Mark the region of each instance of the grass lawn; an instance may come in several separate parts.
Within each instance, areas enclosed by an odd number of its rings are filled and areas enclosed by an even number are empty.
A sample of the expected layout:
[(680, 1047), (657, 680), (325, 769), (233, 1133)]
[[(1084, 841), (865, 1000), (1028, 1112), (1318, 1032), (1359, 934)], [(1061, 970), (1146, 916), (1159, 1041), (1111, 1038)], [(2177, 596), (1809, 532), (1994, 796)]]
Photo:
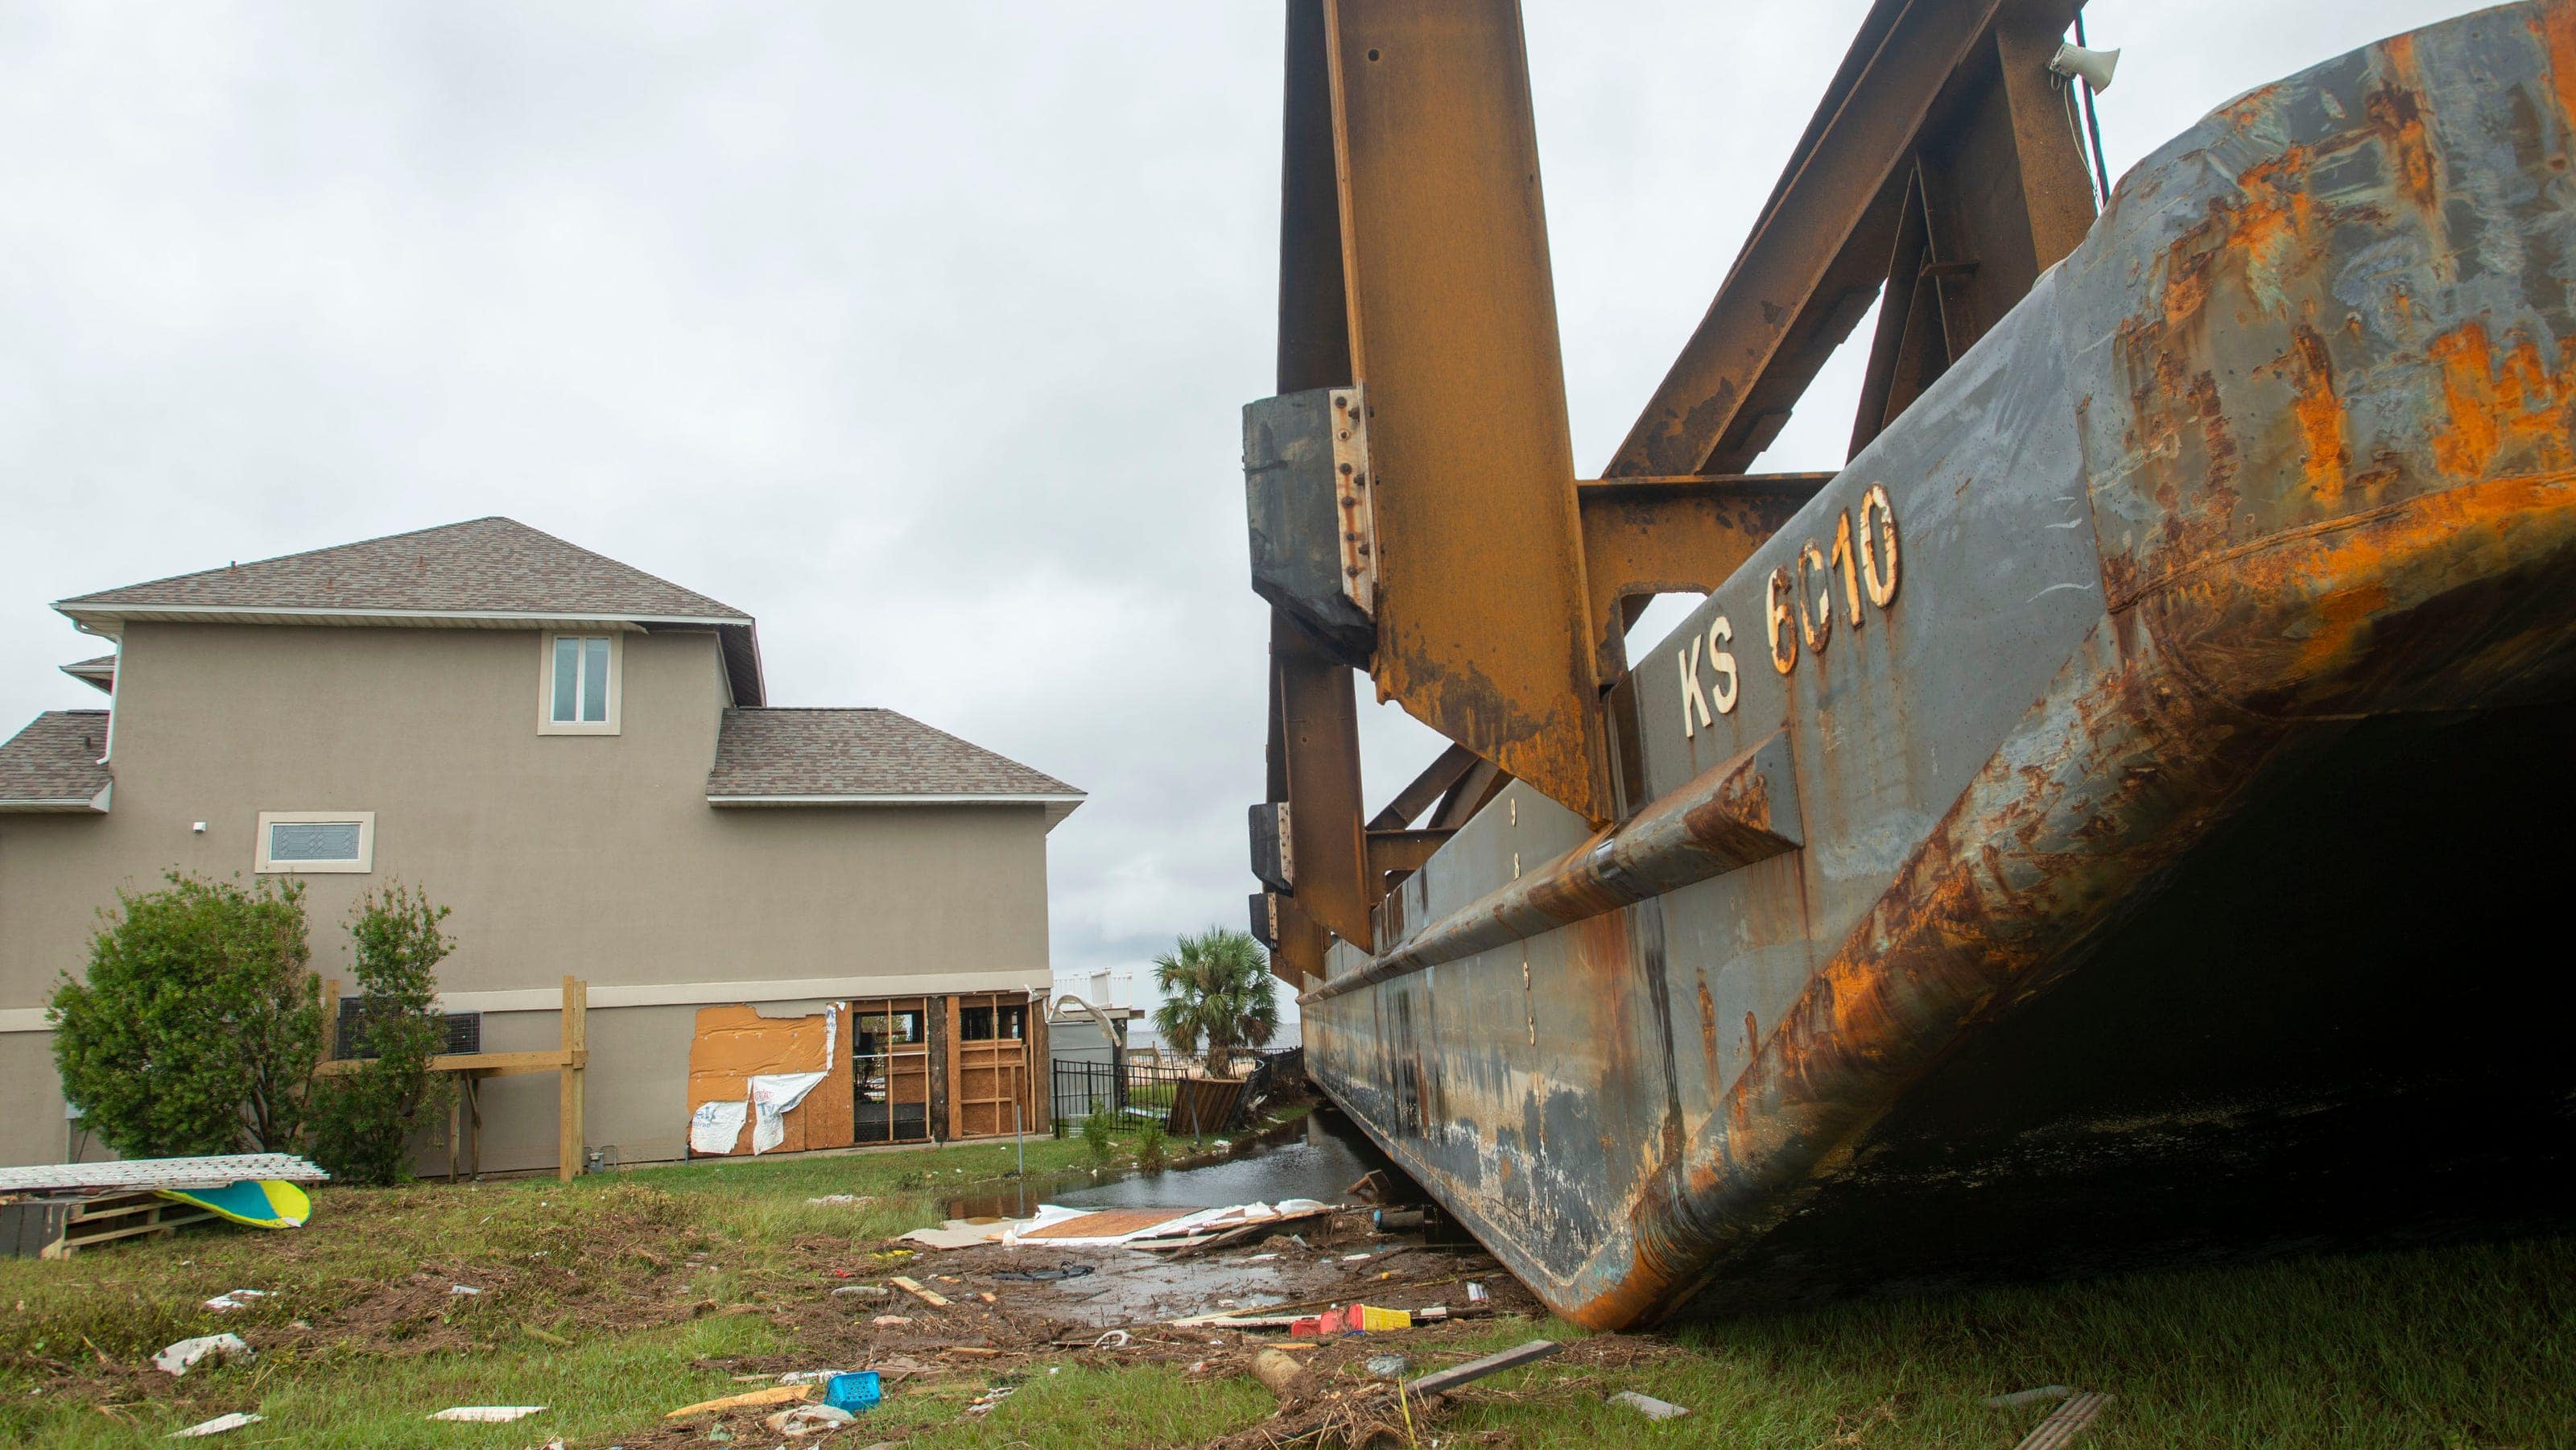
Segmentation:
[[(929, 1262), (872, 1258), (890, 1235), (934, 1220), (946, 1195), (993, 1184), (1014, 1162), (1007, 1145), (647, 1168), (585, 1179), (318, 1192), (313, 1224), (293, 1233), (198, 1229), (56, 1263), (0, 1260), (0, 1444), (77, 1447), (163, 1445), (170, 1430), (233, 1409), (267, 1417), (209, 1445), (527, 1447), (560, 1435), (572, 1448), (702, 1443), (662, 1425), (662, 1410), (744, 1389), (725, 1362), (839, 1363), (853, 1357), (852, 1321), (817, 1318), (841, 1267), (873, 1281)], [(2049, 1409), (1988, 1410), (1985, 1395), (2056, 1382), (2119, 1395), (2080, 1446), (2551, 1446), (2576, 1444), (2576, 1240), (2538, 1240), (1989, 1291), (1935, 1300), (1862, 1304), (1576, 1345), (1566, 1358), (1480, 1382), (1426, 1439), (1450, 1445), (2010, 1446)], [(1259, 1424), (1275, 1402), (1248, 1376), (1189, 1376), (1185, 1364), (1123, 1365), (1069, 1353), (1013, 1361), (1024, 1387), (981, 1420), (961, 1416), (989, 1370), (905, 1382), (889, 1402), (825, 1444), (847, 1450), (891, 1437), (911, 1447), (1192, 1445)], [(1388, 1337), (1422, 1368), (1534, 1337), (1581, 1338), (1569, 1325), (1514, 1320)], [(238, 1331), (262, 1349), (256, 1364), (198, 1371), (175, 1383), (147, 1366), (150, 1354), (175, 1338)], [(545, 1404), (546, 1414), (504, 1427), (428, 1423), (430, 1410), (473, 1403)], [(1658, 1426), (1600, 1399), (1628, 1387), (1693, 1408), (1691, 1418)], [(1028, 1143), (1031, 1177), (1084, 1163), (1081, 1141)], [(199, 1301), (241, 1286), (275, 1291), (252, 1308), (218, 1315)], [(807, 1204), (825, 1193), (875, 1197), (863, 1207)], [(756, 1432), (720, 1443), (774, 1445)]]

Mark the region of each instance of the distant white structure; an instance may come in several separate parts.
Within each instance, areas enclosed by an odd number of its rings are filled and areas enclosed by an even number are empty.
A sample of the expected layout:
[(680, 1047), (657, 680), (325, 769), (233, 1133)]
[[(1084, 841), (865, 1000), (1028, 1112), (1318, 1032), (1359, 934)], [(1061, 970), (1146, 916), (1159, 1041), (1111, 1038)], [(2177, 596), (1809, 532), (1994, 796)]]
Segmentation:
[[(1138, 1014), (1126, 1023), (1126, 1044), (1131, 1051), (1163, 1046), (1152, 1023), (1152, 1012), (1162, 1002), (1149, 967), (1097, 967), (1087, 972), (1058, 970), (1054, 979), (1055, 996), (1073, 995), (1104, 1009), (1131, 1008)], [(1280, 1025), (1267, 1046), (1275, 1048), (1293, 1047), (1302, 1044), (1301, 1020), (1293, 992), (1282, 983), (1277, 991)]]

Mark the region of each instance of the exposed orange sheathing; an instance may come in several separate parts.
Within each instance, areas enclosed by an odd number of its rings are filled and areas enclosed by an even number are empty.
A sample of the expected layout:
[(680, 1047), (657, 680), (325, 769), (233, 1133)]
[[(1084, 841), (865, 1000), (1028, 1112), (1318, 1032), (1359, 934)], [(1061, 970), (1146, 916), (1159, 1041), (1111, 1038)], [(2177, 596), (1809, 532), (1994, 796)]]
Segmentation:
[[(746, 1004), (700, 1008), (691, 1045), (684, 1118), (702, 1102), (746, 1100), (753, 1075), (810, 1072), (822, 1066), (827, 1043), (827, 1026), (823, 1013), (794, 1018), (767, 1018)], [(785, 1136), (776, 1152), (849, 1145), (853, 1142), (851, 1068), (847, 1053), (836, 1049), (826, 1078), (782, 1120)], [(730, 1152), (748, 1155), (751, 1144), (748, 1122)], [(848, 1009), (845, 1005), (838, 1042), (848, 1042)]]

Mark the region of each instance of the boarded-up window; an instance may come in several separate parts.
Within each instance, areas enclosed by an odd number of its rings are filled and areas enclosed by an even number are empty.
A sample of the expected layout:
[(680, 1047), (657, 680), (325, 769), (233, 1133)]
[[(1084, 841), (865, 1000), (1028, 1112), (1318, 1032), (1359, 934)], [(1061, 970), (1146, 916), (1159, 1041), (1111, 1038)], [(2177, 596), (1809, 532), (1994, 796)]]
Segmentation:
[(950, 1136), (959, 1138), (1007, 1135), (1039, 1122), (1033, 1097), (1027, 1037), (1029, 1002), (1023, 993), (966, 994), (952, 999), (954, 1035), (948, 1056), (948, 1115)]

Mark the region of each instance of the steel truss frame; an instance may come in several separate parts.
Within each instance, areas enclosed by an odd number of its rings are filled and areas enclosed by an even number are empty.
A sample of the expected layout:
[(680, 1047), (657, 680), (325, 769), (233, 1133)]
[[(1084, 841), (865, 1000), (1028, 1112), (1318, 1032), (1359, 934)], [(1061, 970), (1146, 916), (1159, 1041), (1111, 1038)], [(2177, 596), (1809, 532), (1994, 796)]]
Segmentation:
[[(1345, 535), (1375, 636), (1363, 658), (1341, 634), (1274, 602), (1270, 646), (1267, 792), (1255, 815), (1254, 927), (1292, 987), (1319, 978), (1333, 937), (1376, 952), (1372, 911), (1387, 892), (1515, 777), (1601, 826), (1634, 814), (1622, 706), (1626, 632), (1655, 593), (1713, 590), (1832, 474), (1747, 474), (1824, 363), (1883, 296), (1850, 449), (1855, 456), (2082, 238), (2094, 215), (2091, 172), (2048, 63), (2078, 7), (2072, 0), (1878, 0), (1857, 35), (1707, 312), (1598, 480), (1575, 477), (1523, 35), (1515, 0), (1288, 0), (1276, 382), (1281, 393), (1354, 388), (1364, 400), (1366, 462), (1344, 487), (1366, 499), (1370, 531)], [(1456, 743), (1373, 816), (1364, 807), (1354, 688), (1363, 667), (1379, 692)]]

